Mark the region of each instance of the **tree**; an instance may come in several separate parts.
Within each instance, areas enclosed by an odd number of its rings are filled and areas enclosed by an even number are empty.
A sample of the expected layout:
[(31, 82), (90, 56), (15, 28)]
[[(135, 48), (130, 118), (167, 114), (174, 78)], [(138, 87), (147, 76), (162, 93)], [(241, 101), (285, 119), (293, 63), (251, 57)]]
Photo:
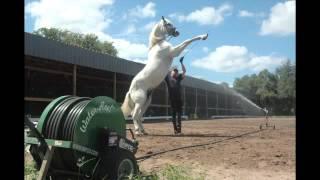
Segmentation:
[(112, 43), (105, 41), (104, 41), (102, 45), (102, 51), (109, 54), (113, 56), (117, 56), (117, 51), (113, 45)]
[(295, 66), (291, 64), (289, 60), (288, 61), (276, 69), (275, 73), (272, 73), (267, 70), (264, 70), (258, 73), (258, 75), (254, 74), (250, 75), (252, 76), (246, 75), (240, 78), (235, 79), (233, 87), (237, 91), (252, 101), (256, 104), (261, 107), (266, 107), (273, 110), (273, 114), (287, 115), (295, 112), (295, 105), (296, 99), (295, 92), (296, 94), (295, 85), (295, 72), (296, 74)]
[(66, 31), (66, 33), (64, 35), (64, 39), (62, 41), (68, 44), (76, 46), (83, 47), (83, 37), (82, 37), (83, 35), (79, 33), (69, 32), (71, 31)]
[(249, 99), (254, 102), (257, 103), (256, 90), (257, 92), (257, 84), (256, 79), (257, 81), (257, 76), (254, 74), (250, 76), (246, 75), (241, 78), (239, 78), (235, 79), (233, 87), (234, 87), (234, 89)]
[(41, 28), (36, 31), (34, 31), (34, 34), (39, 35), (43, 37), (47, 37), (46, 38), (58, 41), (60, 41), (63, 39), (61, 38), (63, 35), (63, 31), (59, 29), (55, 28)]
[(72, 32), (67, 30), (63, 30), (55, 28), (41, 28), (33, 32), (34, 34), (50, 39), (63, 42), (64, 43), (71, 45), (77, 46), (102, 53), (108, 54), (113, 56), (117, 56), (118, 53), (116, 49), (113, 45), (113, 44), (107, 41), (101, 42), (95, 34), (84, 34)]
[(257, 88), (256, 95), (258, 96), (260, 103), (260, 105), (269, 106), (270, 106), (270, 100), (276, 97), (277, 95), (277, 81), (276, 76), (265, 69), (266, 70), (261, 71), (257, 77)]
[(102, 50), (100, 46), (99, 48), (99, 44), (100, 42), (98, 41), (98, 37), (96, 35), (92, 34), (86, 34), (83, 39), (82, 46), (84, 48), (91, 50), (101, 52)]
[(277, 89), (279, 98), (280, 98), (284, 101), (286, 101), (286, 105), (282, 106), (282, 111), (295, 113), (296, 91), (296, 85), (295, 87), (296, 79), (296, 72), (295, 65), (291, 65), (290, 61), (288, 59), (288, 61), (278, 68), (276, 70), (276, 75), (278, 79)]
[(229, 88), (229, 84), (225, 82), (223, 82), (219, 84), (226, 88)]
[(295, 80), (296, 74), (295, 66), (291, 64), (289, 60), (287, 60), (283, 65), (276, 69), (276, 75), (278, 79), (278, 83), (277, 88), (279, 96), (279, 97), (286, 98), (290, 97), (291, 98), (295, 98), (296, 96)]

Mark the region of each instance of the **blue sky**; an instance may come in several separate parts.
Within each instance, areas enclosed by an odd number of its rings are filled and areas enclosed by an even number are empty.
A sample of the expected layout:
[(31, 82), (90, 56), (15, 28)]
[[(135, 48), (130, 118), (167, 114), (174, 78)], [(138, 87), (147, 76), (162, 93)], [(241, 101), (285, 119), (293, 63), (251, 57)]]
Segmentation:
[[(232, 85), (235, 78), (248, 74), (256, 73), (265, 68), (272, 71), (288, 58), (295, 64), (295, 1), (273, 0), (262, 1), (258, 0), (252, 1), (244, 0), (230, 1), (194, 0), (186, 1), (114, 0), (25, 0), (25, 31), (30, 32), (41, 27), (55, 27), (83, 33), (96, 33), (101, 40), (112, 41), (118, 50), (120, 57), (130, 60), (145, 63), (147, 59), (148, 37), (152, 27), (156, 23), (164, 16), (173, 22), (180, 32), (180, 36), (169, 41), (174, 45), (200, 34), (209, 33), (208, 40), (197, 42), (186, 56), (184, 61), (187, 69), (187, 75), (200, 78), (217, 83), (226, 82)], [(178, 58), (172, 64), (179, 67)]]

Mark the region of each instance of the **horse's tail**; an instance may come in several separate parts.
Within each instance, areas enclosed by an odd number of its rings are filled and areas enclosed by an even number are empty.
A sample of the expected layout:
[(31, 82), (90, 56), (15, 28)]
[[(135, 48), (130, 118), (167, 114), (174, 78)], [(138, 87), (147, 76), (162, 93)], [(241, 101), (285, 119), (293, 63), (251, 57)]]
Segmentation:
[(133, 109), (134, 104), (130, 96), (130, 94), (128, 91), (125, 97), (125, 99), (121, 107), (121, 109), (123, 113), (125, 118), (127, 118), (131, 113)]

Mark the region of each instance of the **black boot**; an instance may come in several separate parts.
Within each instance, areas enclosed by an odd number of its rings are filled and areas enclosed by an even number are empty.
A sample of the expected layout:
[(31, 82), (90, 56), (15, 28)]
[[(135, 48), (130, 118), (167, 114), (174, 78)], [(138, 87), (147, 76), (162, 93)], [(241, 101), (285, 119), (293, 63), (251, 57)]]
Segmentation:
[(172, 110), (172, 121), (174, 129), (174, 133), (175, 135), (178, 134), (178, 130), (176, 122), (176, 111), (174, 107)]
[(178, 130), (176, 123), (173, 123), (174, 131), (175, 136), (177, 134), (178, 134), (179, 131)]
[(181, 113), (182, 115), (181, 111), (181, 107), (178, 112), (178, 117), (177, 121), (178, 119), (177, 124), (177, 129), (179, 134), (181, 134), (181, 124), (182, 126), (181, 121)]

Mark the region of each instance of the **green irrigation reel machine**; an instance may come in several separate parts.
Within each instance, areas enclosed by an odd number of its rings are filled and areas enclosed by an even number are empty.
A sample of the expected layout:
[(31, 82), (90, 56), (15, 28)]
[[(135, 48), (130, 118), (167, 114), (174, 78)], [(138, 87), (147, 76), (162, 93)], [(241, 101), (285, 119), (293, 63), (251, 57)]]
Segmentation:
[[(52, 179), (56, 180), (71, 179), (94, 179), (98, 180), (107, 179), (128, 179), (138, 173), (138, 166), (135, 157), (138, 147), (138, 143), (135, 139), (131, 129), (126, 129), (126, 122), (120, 107), (113, 99), (103, 96), (93, 98), (70, 96), (63, 96), (53, 100), (43, 111), (36, 127), (26, 116), (25, 123), (30, 128), (30, 132), (25, 138), (25, 144), (30, 145), (30, 152), (34, 160), (39, 171), (39, 175), (38, 179)], [(130, 131), (132, 137), (128, 140), (126, 131)]]

